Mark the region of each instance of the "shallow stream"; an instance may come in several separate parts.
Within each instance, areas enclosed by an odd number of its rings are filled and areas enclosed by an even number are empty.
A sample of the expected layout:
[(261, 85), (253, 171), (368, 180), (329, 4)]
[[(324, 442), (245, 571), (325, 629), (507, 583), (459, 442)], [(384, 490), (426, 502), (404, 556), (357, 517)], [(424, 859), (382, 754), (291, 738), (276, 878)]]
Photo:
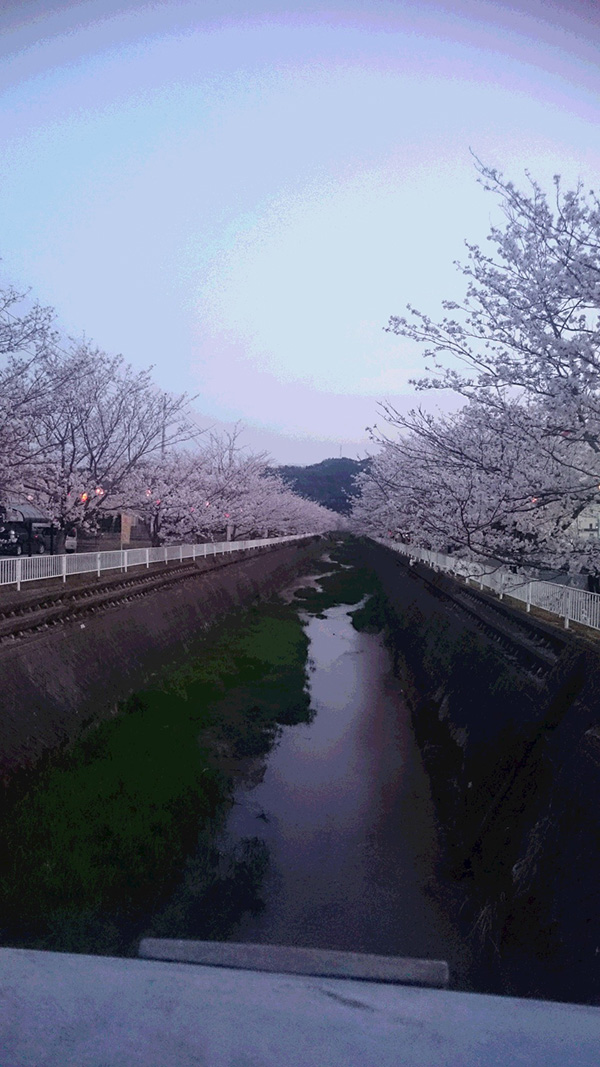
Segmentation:
[(311, 723), (284, 727), (281, 738), (269, 755), (261, 782), (238, 787), (226, 832), (233, 842), (257, 838), (267, 847), (268, 865), (261, 890), (262, 908), (245, 914), (231, 936), (235, 940), (299, 945), (397, 955), (456, 959), (460, 952), (457, 935), (445, 916), (435, 888), (439, 841), (430, 790), (399, 685), (391, 671), (390, 657), (380, 635), (359, 632), (353, 627), (348, 604), (325, 609), (321, 617), (304, 616), (309, 642)]
[(374, 591), (373, 576), (361, 566), (355, 548), (345, 546), (327, 556), (278, 599), (241, 613), (190, 657), (186, 665), (126, 703), (120, 714), (90, 731), (76, 746), (50, 760), (7, 805), (0, 821), (0, 940), (7, 945), (134, 956), (141, 936), (265, 942), (448, 960), (455, 985), (463, 985), (468, 968), (467, 949), (450, 919), (449, 890), (439, 874), (442, 846), (429, 786), (406, 707), (381, 635), (356, 628), (352, 616)]

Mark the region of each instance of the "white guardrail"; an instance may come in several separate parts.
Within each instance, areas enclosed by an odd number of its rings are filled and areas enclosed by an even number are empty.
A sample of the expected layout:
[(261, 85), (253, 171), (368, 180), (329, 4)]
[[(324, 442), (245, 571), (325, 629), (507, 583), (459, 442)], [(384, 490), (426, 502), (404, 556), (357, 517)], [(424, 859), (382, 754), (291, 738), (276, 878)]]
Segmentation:
[(372, 538), (379, 543), (399, 552), (413, 560), (418, 560), (455, 577), (463, 578), (467, 584), (471, 581), (483, 589), (496, 593), (501, 600), (505, 595), (522, 602), (528, 613), (532, 605), (543, 609), (563, 619), (565, 629), (573, 621), (594, 629), (600, 629), (600, 594), (572, 587), (535, 579), (514, 573), (504, 568), (460, 558), (382, 538)]
[(252, 548), (289, 542), (316, 535), (310, 533), (274, 538), (187, 545), (167, 545), (159, 547), (104, 551), (89, 553), (26, 556), (14, 557), (0, 557), (0, 585), (16, 584), (19, 591), (23, 582), (55, 578), (61, 578), (64, 583), (69, 575), (89, 573), (94, 573), (99, 577), (103, 571), (119, 569), (127, 573), (129, 568), (173, 561), (194, 560), (213, 555), (223, 555)]

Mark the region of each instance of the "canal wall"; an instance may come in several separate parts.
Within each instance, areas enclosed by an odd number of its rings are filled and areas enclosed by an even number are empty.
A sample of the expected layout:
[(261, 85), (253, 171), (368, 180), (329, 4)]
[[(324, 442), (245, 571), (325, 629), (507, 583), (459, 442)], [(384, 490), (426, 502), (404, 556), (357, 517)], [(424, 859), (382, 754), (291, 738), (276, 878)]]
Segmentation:
[(371, 542), (365, 545), (366, 562), (376, 571), (385, 592), (380, 614), (413, 717), (445, 836), (445, 875), (455, 882), (465, 935), (471, 939), (480, 969), (476, 979), (493, 991), (600, 1004), (600, 804), (600, 658), (597, 643), (502, 607), (496, 632), (490, 618), (492, 601), (482, 596), (478, 603), (460, 604), (460, 586), (449, 577), (409, 563), (395, 553)]
[(176, 580), (169, 586), (132, 596), (129, 601), (105, 606), (48, 630), (25, 635), (0, 645), (0, 781), (7, 785), (18, 773), (35, 767), (44, 755), (74, 740), (89, 725), (115, 714), (119, 702), (145, 685), (164, 668), (181, 663), (195, 651), (199, 651), (205, 633), (237, 609), (278, 592), (301, 570), (307, 560), (323, 553), (323, 541), (319, 538), (249, 554), (245, 558), (225, 559), (222, 565)]

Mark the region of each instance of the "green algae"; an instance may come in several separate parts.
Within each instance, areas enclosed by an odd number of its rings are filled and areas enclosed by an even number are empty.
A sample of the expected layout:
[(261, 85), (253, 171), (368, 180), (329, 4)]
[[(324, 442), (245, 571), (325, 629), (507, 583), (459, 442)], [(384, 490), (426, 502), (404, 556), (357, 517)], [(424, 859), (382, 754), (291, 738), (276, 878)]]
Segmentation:
[(199, 937), (225, 938), (242, 911), (260, 908), (260, 885), (269, 860), (260, 841), (250, 839), (224, 853), (220, 840), (241, 766), (266, 757), (282, 726), (311, 721), (307, 681), (307, 639), (298, 610), (319, 615), (336, 604), (359, 605), (353, 619), (355, 626), (372, 626), (380, 591), (372, 572), (360, 565), (360, 541), (345, 539), (331, 550), (330, 560), (312, 560), (306, 565), (321, 587), (298, 590), (292, 605), (276, 599), (229, 617), (225, 624), (210, 631), (185, 663), (120, 705), (116, 715), (90, 730), (75, 745), (55, 755), (6, 803), (0, 819), (0, 940), (4, 945), (119, 955), (136, 954), (139, 937), (148, 932), (167, 937), (184, 925)]
[(308, 721), (310, 712), (306, 681), (307, 638), (294, 609), (273, 601), (230, 619), (227, 629), (215, 639), (206, 641), (200, 654), (162, 680), (161, 685), (137, 694), (120, 706), (117, 717), (101, 723), (71, 748), (52, 759), (5, 809), (0, 820), (0, 936), (3, 944), (60, 950), (125, 954), (135, 952), (136, 937), (145, 918), (171, 891), (192, 853), (206, 867), (204, 881), (209, 884), (215, 860), (213, 838), (226, 816), (234, 782), (234, 761), (268, 753), (281, 724)]

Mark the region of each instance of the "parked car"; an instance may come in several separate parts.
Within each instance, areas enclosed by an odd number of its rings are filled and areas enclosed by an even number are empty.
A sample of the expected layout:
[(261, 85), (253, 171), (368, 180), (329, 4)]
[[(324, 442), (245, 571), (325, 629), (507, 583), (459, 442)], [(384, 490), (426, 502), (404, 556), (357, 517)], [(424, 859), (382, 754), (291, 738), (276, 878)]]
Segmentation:
[(16, 531), (13, 525), (9, 526), (4, 526), (0, 527), (0, 554), (20, 556), (27, 552), (28, 533), (26, 531), (24, 536)]
[(43, 554), (53, 552), (54, 548), (54, 538), (56, 532), (51, 523), (45, 523), (32, 521), (30, 525), (31, 530), (30, 539), (30, 548), (31, 554)]
[(77, 553), (77, 530), (74, 528), (67, 530), (65, 541), (65, 552), (70, 553)]
[(41, 555), (52, 551), (53, 543), (53, 533), (51, 525), (40, 523), (34, 523), (10, 521), (0, 527), (0, 554), (20, 556), (37, 554)]

